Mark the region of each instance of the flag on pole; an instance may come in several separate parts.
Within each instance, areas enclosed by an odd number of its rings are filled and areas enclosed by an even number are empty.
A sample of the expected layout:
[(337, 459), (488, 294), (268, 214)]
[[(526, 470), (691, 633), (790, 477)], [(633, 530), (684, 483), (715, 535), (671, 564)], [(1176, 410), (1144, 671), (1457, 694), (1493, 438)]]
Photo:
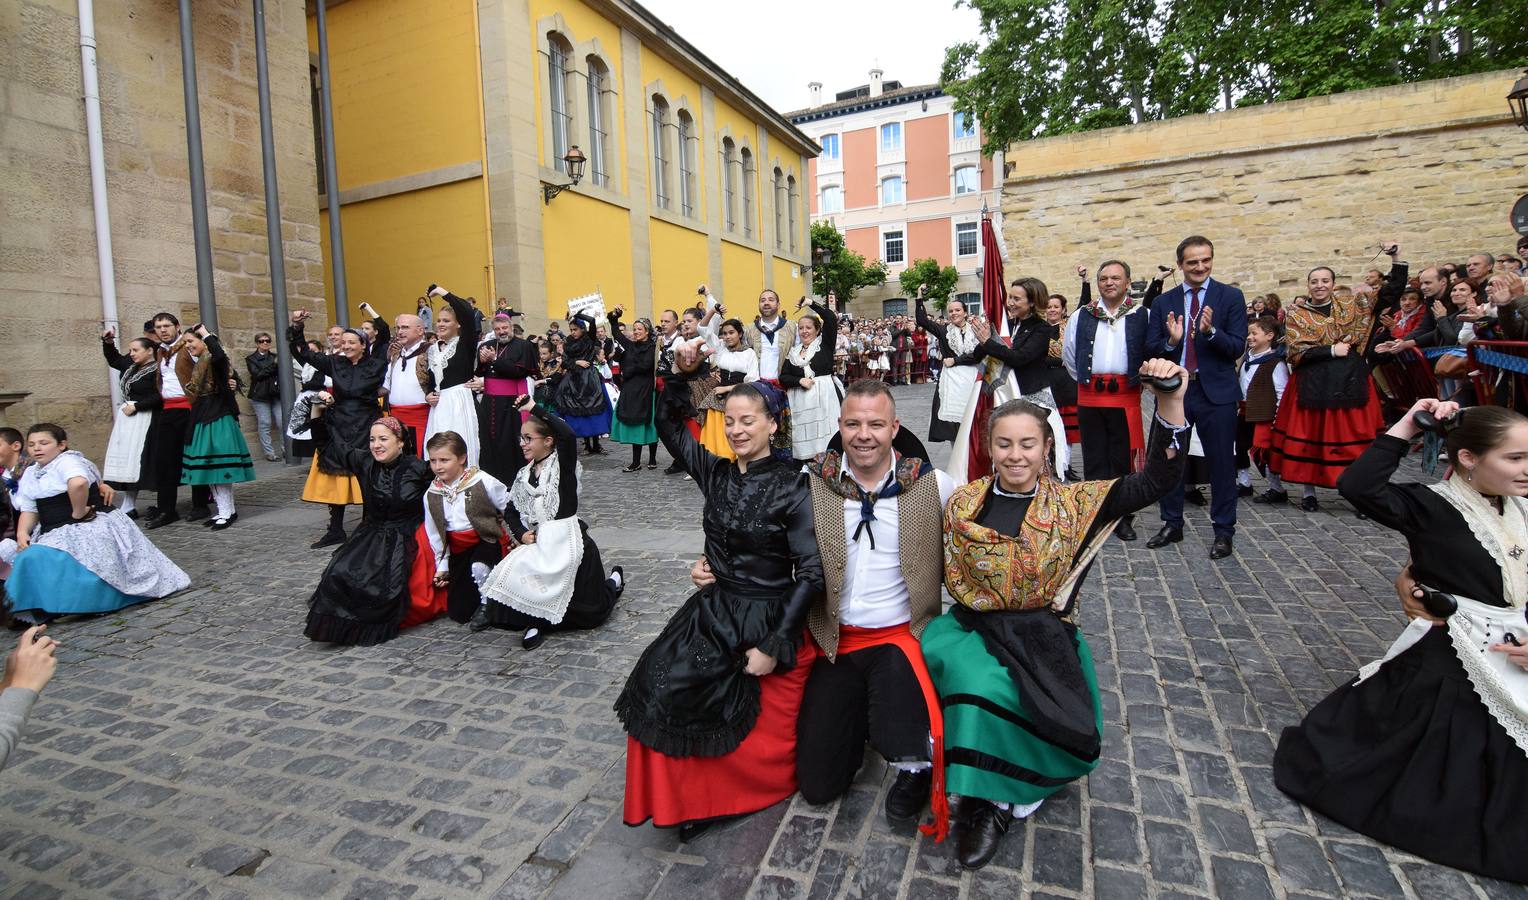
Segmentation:
[[(1006, 295), (1001, 250), (990, 215), (984, 205), (981, 226), (981, 236), (983, 251), (982, 314), (1000, 337), (1009, 337), (1005, 303)], [(992, 407), (992, 390), (984, 389), (978, 392), (975, 401), (977, 405), (968, 437), (966, 478), (973, 480), (991, 472), (991, 460), (987, 450), (986, 437), (987, 425)], [(992, 367), (987, 367), (988, 376), (992, 373)]]

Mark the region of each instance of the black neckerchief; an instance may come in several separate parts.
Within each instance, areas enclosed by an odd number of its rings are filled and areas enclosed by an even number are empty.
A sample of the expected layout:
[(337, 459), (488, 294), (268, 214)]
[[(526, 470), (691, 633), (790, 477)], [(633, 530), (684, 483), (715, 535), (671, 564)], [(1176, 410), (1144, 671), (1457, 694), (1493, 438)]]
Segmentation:
[(775, 343), (775, 334), (785, 327), (787, 320), (784, 316), (778, 317), (778, 324), (771, 328), (765, 326), (760, 318), (756, 316), (754, 322), (756, 328), (759, 332), (761, 336), (771, 344)]

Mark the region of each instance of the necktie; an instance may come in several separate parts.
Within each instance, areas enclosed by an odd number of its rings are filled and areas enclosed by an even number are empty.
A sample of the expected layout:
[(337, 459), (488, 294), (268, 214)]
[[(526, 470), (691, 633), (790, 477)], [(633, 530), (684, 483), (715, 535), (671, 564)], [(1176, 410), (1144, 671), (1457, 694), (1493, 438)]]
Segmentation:
[(1185, 323), (1186, 343), (1184, 361), (1184, 367), (1188, 372), (1193, 373), (1197, 371), (1197, 365), (1195, 341), (1198, 331), (1198, 322), (1200, 306), (1199, 299), (1203, 288), (1193, 288), (1189, 313)]

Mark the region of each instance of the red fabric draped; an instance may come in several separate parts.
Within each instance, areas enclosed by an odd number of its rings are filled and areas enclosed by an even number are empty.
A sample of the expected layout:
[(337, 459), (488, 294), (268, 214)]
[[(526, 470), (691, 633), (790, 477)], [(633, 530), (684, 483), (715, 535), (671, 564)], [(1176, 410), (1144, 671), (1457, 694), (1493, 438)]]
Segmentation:
[[(995, 335), (1006, 336), (1005, 288), (1001, 251), (991, 219), (984, 214), (981, 225), (983, 252), (982, 315), (993, 325)], [(991, 461), (986, 444), (986, 429), (992, 406), (991, 395), (987, 390), (978, 392), (972, 426), (968, 440), (966, 472), (972, 480), (991, 472)]]

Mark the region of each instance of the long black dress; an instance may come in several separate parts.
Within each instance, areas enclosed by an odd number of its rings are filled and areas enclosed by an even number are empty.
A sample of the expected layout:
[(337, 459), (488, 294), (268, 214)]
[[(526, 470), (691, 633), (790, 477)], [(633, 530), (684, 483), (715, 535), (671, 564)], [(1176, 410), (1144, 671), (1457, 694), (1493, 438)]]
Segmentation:
[(289, 327), (288, 338), (293, 358), (312, 367), (332, 381), (333, 404), (323, 410), (322, 417), (326, 440), (318, 456), (318, 470), (328, 475), (343, 476), (351, 474), (346, 462), (348, 451), (367, 449), (371, 424), (381, 415), (377, 398), (386, 376), (387, 362), (385, 354), (365, 355), (353, 363), (345, 356), (314, 353), (308, 347), (300, 322)]
[[(1315, 706), (1299, 725), (1285, 729), (1274, 758), (1274, 773), (1277, 787), (1314, 810), (1368, 836), (1439, 863), (1501, 879), (1528, 883), (1528, 756), (1490, 713), (1474, 690), (1444, 627), (1439, 625), (1360, 684), (1345, 684)], [(1410, 442), (1383, 434), (1340, 477), (1337, 488), (1359, 511), (1406, 536), (1412, 556), (1411, 571), (1421, 585), (1495, 606), (1506, 606), (1500, 565), (1475, 537), (1462, 514), (1425, 484), (1389, 484)]]
[[(587, 524), (580, 519), (583, 549), (582, 558), (575, 575), (572, 597), (561, 621), (557, 623), (516, 611), (503, 603), (493, 602), (486, 604), (486, 618), (489, 624), (501, 628), (518, 631), (535, 628), (547, 633), (558, 631), (592, 629), (604, 624), (613, 611), (619, 592), (607, 578), (599, 550), (588, 534)], [(558, 466), (558, 508), (554, 518), (562, 519), (578, 515), (578, 439), (565, 422), (554, 414), (544, 417), (553, 432)], [(531, 528), (511, 498), (504, 514), (505, 528), (516, 542)], [(533, 469), (524, 476), (534, 485), (538, 484), (537, 472)]]
[[(122, 401), (134, 403), (136, 415), (153, 415), (163, 404), (159, 388), (157, 366), (152, 360), (144, 369), (135, 370), (131, 359), (118, 351), (113, 342), (102, 340), (104, 357), (111, 368), (122, 373), (118, 380), (122, 387)], [(119, 491), (153, 490), (156, 486), (153, 475), (156, 450), (155, 431), (151, 425), (143, 439), (138, 478), (134, 483), (107, 479), (107, 484)]]
[[(585, 317), (580, 317), (580, 322), (586, 329), (580, 337), (568, 337), (564, 343), (563, 360), (563, 376), (556, 389), (554, 400), (558, 412), (578, 437), (598, 437), (610, 432), (610, 404), (596, 362), (601, 346), (594, 332), (594, 323)], [(589, 365), (579, 365), (580, 361)]]
[[(512, 483), (516, 474), (524, 464), (524, 457), (519, 444), (522, 418), (514, 403), (518, 397), (503, 393), (490, 393), (496, 380), (524, 382), (537, 376), (539, 372), (538, 352), (535, 345), (521, 338), (512, 337), (507, 341), (492, 340), (482, 346), (493, 350), (494, 360), (480, 364), (478, 372), (485, 380), (485, 391), (479, 403), (480, 453), (479, 468), (507, 484)], [(528, 389), (521, 389), (520, 394), (530, 393)]]
[(364, 646), (379, 644), (396, 636), (409, 603), (409, 574), (417, 552), (416, 533), (424, 519), (423, 497), (433, 476), (426, 461), (405, 452), (390, 463), (379, 463), (369, 451), (349, 449), (341, 457), (342, 465), (359, 480), (364, 500), (362, 521), (333, 555), (312, 595), (305, 633), (310, 640)]
[(797, 467), (770, 456), (749, 463), (745, 474), (736, 463), (708, 452), (675, 416), (667, 395), (658, 402), (657, 429), (666, 449), (693, 479), (704, 495), (705, 553), (717, 582), (692, 594), (640, 657), (614, 707), (629, 734), (643, 745), (670, 756), (721, 756), (735, 749), (751, 731), (760, 712), (760, 680), (744, 672), (744, 651), (755, 647), (775, 658), (781, 671), (793, 668), (807, 610), (823, 589), (824, 579), (814, 530), (809, 482)]

